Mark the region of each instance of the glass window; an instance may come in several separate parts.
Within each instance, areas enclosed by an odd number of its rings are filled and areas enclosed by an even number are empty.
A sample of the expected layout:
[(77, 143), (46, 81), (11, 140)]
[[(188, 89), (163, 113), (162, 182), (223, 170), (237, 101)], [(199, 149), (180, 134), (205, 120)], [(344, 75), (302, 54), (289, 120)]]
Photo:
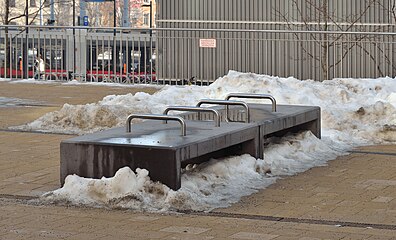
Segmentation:
[(143, 24), (145, 25), (149, 25), (149, 14), (144, 14), (143, 17)]

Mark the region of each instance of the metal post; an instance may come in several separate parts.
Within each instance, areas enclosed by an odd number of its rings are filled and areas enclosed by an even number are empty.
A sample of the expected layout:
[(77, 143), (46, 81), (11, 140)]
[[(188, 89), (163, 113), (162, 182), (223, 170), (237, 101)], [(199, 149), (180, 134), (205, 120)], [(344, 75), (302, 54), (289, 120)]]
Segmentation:
[(85, 0), (80, 0), (80, 20), (79, 25), (82, 26), (84, 25), (84, 17), (86, 14), (86, 4)]
[(114, 0), (114, 14), (113, 19), (114, 23), (113, 40), (113, 49), (112, 58), (114, 81), (116, 78), (116, 25), (117, 27), (116, 18), (116, 0)]
[[(54, 11), (54, 4), (55, 4), (54, 0), (50, 0), (50, 24), (48, 25), (54, 25), (55, 20)], [(42, 17), (41, 15), (40, 19), (40, 21)]]
[(28, 29), (29, 21), (29, 13), (28, 8), (29, 0), (26, 0), (25, 3), (25, 8), (26, 6), (25, 12), (26, 16), (25, 14), (25, 35), (23, 50), (23, 54), (22, 59), (23, 59), (22, 63), (23, 69), (23, 78), (26, 79), (28, 78), (28, 37), (29, 27)]
[(76, 17), (75, 12), (75, 0), (73, 0), (72, 13), (73, 11), (72, 15), (73, 13), (73, 31), (74, 33), (74, 28), (76, 24), (75, 21), (75, 15)]
[[(116, 28), (116, 0), (113, 0), (114, 4), (113, 6), (114, 10), (114, 14), (113, 18), (114, 28)], [(116, 34), (116, 29), (114, 29), (114, 37)]]
[[(153, 71), (153, 56), (152, 58), (153, 52), (153, 47), (152, 34), (153, 20), (152, 22), (153, 14), (153, 7), (152, 0), (150, 0), (150, 1), (149, 5), (141, 5), (144, 7), (150, 7), (149, 12), (149, 17), (150, 17), (149, 21), (149, 25), (150, 31), (149, 29), (150, 41), (150, 76), (151, 82), (149, 83), (152, 83), (153, 77), (152, 75)], [(147, 72), (146, 68), (145, 71), (146, 72)]]
[(73, 0), (73, 71), (71, 75), (72, 79), (70, 79), (68, 80), (72, 80), (74, 75), (76, 71), (76, 46), (75, 48), (76, 42), (75, 29), (76, 25), (76, 21), (75, 4), (75, 0)]
[(150, 19), (149, 23), (150, 31), (150, 79), (151, 83), (150, 81), (151, 84), (153, 80), (153, 49), (152, 32), (152, 26), (153, 28), (152, 20), (153, 16), (152, 9), (152, 0), (150, 0)]
[(150, 31), (150, 37), (152, 34), (152, 30), (151, 32), (152, 26), (152, 20), (153, 16), (152, 11), (152, 0), (150, 0), (150, 5), (149, 3), (150, 9), (150, 19), (149, 23)]
[(122, 27), (130, 27), (129, 12), (129, 0), (124, 0), (123, 9), (123, 14)]

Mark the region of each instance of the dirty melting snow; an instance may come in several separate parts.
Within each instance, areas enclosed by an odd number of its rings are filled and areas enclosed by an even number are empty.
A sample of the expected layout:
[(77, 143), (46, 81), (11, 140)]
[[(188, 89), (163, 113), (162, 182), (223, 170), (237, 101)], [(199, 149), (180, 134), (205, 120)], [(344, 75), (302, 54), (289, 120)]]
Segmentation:
[(209, 211), (215, 208), (228, 206), (236, 202), (242, 197), (253, 193), (275, 182), (278, 175), (289, 175), (306, 170), (313, 166), (324, 165), (326, 160), (334, 158), (341, 153), (336, 150), (331, 149), (323, 142), (319, 140), (310, 132), (305, 132), (279, 140), (278, 144), (271, 144), (267, 147), (265, 160), (253, 158), (249, 155), (234, 156), (221, 159), (214, 159), (203, 164), (190, 166), (183, 170), (182, 179), (182, 187), (177, 192), (160, 183), (151, 181), (148, 175), (148, 171), (144, 169), (136, 169), (136, 175), (129, 167), (121, 168), (113, 178), (92, 179), (82, 178), (73, 174), (67, 177), (63, 188), (45, 194), (41, 199), (45, 202), (66, 202), (77, 205), (98, 206), (116, 208), (128, 208), (143, 211), (165, 211), (186, 210)]
[(271, 184), (280, 176), (296, 174), (315, 166), (325, 165), (328, 160), (333, 159), (355, 146), (370, 144), (396, 143), (396, 88), (395, 79), (390, 78), (370, 79), (336, 79), (322, 82), (310, 81), (301, 81), (294, 78), (282, 78), (232, 71), (208, 87), (186, 86), (182, 87), (166, 86), (153, 95), (142, 93), (105, 97), (101, 102), (84, 105), (65, 105), (61, 110), (47, 114), (22, 128), (46, 131), (58, 131), (82, 134), (115, 126), (122, 126), (127, 115), (133, 113), (161, 113), (168, 105), (195, 105), (200, 98), (223, 98), (229, 92), (262, 93), (272, 94), (277, 100), (278, 104), (295, 104), (320, 106), (322, 111), (322, 139), (318, 139), (309, 131), (272, 140), (265, 150), (264, 160), (245, 155), (212, 160), (197, 166), (187, 166), (182, 175), (182, 189), (174, 191), (159, 183), (151, 182), (148, 171), (138, 168), (135, 173), (128, 168), (120, 169), (113, 178), (105, 178), (98, 180), (81, 178), (77, 176), (68, 176), (64, 187), (43, 196), (42, 200), (52, 202), (66, 201), (76, 204), (111, 207), (125, 207), (139, 210), (156, 211), (181, 210), (199, 210), (208, 211), (214, 208), (227, 206), (238, 201), (242, 197), (253, 193)]

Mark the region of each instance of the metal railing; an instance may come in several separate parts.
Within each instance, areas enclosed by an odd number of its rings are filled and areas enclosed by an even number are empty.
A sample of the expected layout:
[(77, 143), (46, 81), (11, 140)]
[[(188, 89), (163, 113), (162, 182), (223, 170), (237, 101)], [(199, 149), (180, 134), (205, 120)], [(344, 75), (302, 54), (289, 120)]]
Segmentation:
[(131, 132), (131, 121), (136, 118), (154, 120), (160, 120), (173, 121), (177, 121), (180, 123), (181, 127), (181, 134), (182, 136), (186, 136), (186, 125), (185, 121), (182, 117), (178, 116), (159, 115), (157, 114), (132, 114), (128, 116), (126, 122), (126, 132)]
[(247, 103), (241, 101), (223, 100), (215, 99), (203, 99), (199, 101), (196, 106), (199, 107), (203, 105), (204, 104), (218, 105), (222, 105), (226, 106), (226, 110), (225, 108), (226, 114), (226, 118), (225, 118), (227, 122), (231, 122), (235, 121), (231, 119), (229, 117), (229, 110), (228, 106), (239, 106), (237, 105), (244, 107), (244, 108), (246, 112), (246, 117), (245, 121), (246, 123), (250, 123), (250, 109)]
[(156, 51), (155, 44), (155, 34), (150, 34), (150, 29), (108, 28), (66, 27), (42, 26), (0, 26), (0, 77), (15, 79), (27, 78), (35, 78), (45, 80), (73, 80), (93, 82), (140, 83), (155, 83), (156, 79), (155, 64)]
[[(199, 29), (179, 28), (162, 30), (157, 32), (157, 45), (161, 52), (159, 56), (158, 77), (169, 79), (188, 79), (192, 82), (208, 83), (227, 74), (229, 70), (232, 70), (284, 77), (292, 76), (299, 79), (326, 80), (336, 78), (375, 78), (396, 75), (396, 38), (395, 27), (385, 26), (375, 28), (371, 26), (366, 28), (372, 32), (361, 32), (355, 28), (349, 31), (312, 31), (283, 29), (273, 30), (279, 26), (271, 26), (266, 29), (259, 30), (255, 29)], [(209, 41), (211, 45), (199, 44), (202, 40)]]
[(271, 101), (272, 105), (272, 112), (276, 112), (277, 111), (276, 109), (277, 105), (276, 104), (276, 100), (272, 95), (266, 94), (261, 94), (243, 93), (230, 93), (226, 95), (225, 100), (228, 100), (232, 98), (242, 98), (259, 99), (268, 99)]
[[(287, 77), (291, 76), (301, 79), (323, 80), (335, 78), (374, 78), (387, 76), (396, 77), (396, 27), (387, 25), (355, 27), (346, 31), (301, 31), (297, 25), (290, 31), (284, 23), (281, 27), (276, 24), (261, 24), (257, 28), (249, 25), (251, 29), (208, 29), (178, 28), (137, 29), (121, 28), (98, 28), (76, 27), (74, 32), (72, 27), (28, 26), (29, 30), (26, 36), (26, 26), (0, 26), (0, 77), (15, 79), (20, 79), (26, 77), (47, 80), (74, 80), (92, 82), (112, 82), (130, 84), (140, 83), (157, 84), (189, 84), (206, 85), (227, 74), (229, 70)], [(44, 63), (44, 70), (37, 67), (40, 57)]]
[(220, 113), (216, 110), (211, 108), (207, 108), (191, 106), (170, 106), (166, 108), (163, 113), (165, 115), (167, 115), (169, 111), (181, 111), (198, 112), (198, 116), (196, 120), (201, 121), (201, 117), (199, 113), (202, 112), (210, 112), (214, 114), (215, 118), (214, 122), (216, 127), (220, 127), (221, 118)]

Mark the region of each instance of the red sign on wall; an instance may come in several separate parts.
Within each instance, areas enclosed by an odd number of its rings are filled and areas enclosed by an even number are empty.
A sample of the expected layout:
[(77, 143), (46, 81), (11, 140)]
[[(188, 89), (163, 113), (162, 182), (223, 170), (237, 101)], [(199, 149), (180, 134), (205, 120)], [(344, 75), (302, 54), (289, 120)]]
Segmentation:
[(204, 48), (216, 48), (216, 39), (199, 39), (199, 47)]

